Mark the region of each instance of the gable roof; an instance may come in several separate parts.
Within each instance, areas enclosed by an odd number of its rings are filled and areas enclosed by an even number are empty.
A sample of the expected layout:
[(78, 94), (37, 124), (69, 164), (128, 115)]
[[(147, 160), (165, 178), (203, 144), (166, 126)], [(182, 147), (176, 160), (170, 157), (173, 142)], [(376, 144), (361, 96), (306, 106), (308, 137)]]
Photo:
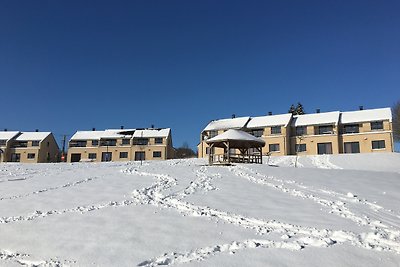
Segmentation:
[(0, 140), (9, 140), (17, 136), (20, 132), (18, 131), (0, 131)]
[(43, 140), (51, 134), (51, 132), (23, 132), (14, 140), (19, 141), (41, 141)]
[(127, 135), (118, 133), (126, 130), (120, 130), (108, 129), (110, 130), (96, 131), (78, 131), (72, 136), (70, 140), (92, 140), (109, 139), (126, 138), (130, 138), (133, 136), (131, 135)]
[(339, 121), (340, 113), (339, 111), (335, 111), (333, 112), (317, 113), (301, 115), (297, 115), (293, 117), (292, 126), (297, 126), (316, 125), (333, 124), (337, 125)]
[(342, 124), (353, 123), (371, 121), (375, 121), (388, 120), (392, 123), (392, 113), (390, 108), (381, 108), (379, 109), (360, 110), (356, 111), (343, 112), (342, 111), (340, 120)]
[(289, 124), (292, 117), (292, 113), (288, 113), (286, 114), (272, 115), (266, 116), (254, 117), (248, 122), (247, 127), (248, 128), (256, 128), (272, 126), (282, 126), (280, 125), (286, 126)]
[(247, 123), (250, 119), (250, 117), (237, 117), (239, 118), (226, 119), (214, 120), (209, 123), (204, 129), (203, 131), (223, 130), (230, 129), (240, 129), (246, 126)]

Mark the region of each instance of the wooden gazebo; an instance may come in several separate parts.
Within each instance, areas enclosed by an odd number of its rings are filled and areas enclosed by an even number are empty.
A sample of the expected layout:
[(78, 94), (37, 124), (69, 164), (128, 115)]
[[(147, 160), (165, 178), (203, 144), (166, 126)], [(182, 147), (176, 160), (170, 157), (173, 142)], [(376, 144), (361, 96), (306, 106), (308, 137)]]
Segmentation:
[[(206, 142), (210, 147), (209, 161), (210, 165), (215, 164), (245, 163), (257, 163), (262, 164), (262, 149), (265, 145), (265, 142), (261, 139), (240, 130), (231, 129), (225, 132), (206, 141)], [(225, 149), (224, 150), (223, 154), (215, 154), (213, 149), (217, 147)]]

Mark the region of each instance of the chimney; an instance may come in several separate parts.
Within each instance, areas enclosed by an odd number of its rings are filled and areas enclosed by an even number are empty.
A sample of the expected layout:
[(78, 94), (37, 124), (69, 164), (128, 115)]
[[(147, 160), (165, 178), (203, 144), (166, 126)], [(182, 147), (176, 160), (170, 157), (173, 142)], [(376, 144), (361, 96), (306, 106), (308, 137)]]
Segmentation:
[(232, 119), (236, 118), (236, 115), (234, 114), (232, 114)]
[(35, 129), (35, 132), (39, 132), (39, 130), (37, 129)]
[(120, 126), (120, 129), (124, 129), (124, 126)]
[(320, 113), (320, 109), (318, 109), (320, 108), (316, 109), (316, 113)]
[(6, 129), (5, 127), (4, 131), (8, 131), (7, 127)]
[(359, 110), (364, 110), (364, 107), (363, 106), (359, 106)]
[(153, 125), (152, 123), (151, 128), (154, 129), (154, 124)]
[(269, 110), (268, 115), (271, 116), (272, 114), (271, 110), (270, 112)]
[(92, 131), (96, 131), (96, 128), (92, 128)]

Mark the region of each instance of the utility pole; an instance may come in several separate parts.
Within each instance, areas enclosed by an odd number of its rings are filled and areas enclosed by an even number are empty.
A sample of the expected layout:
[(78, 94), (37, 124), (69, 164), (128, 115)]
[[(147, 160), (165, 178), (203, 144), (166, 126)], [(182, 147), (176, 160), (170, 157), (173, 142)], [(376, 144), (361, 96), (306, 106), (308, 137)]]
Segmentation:
[(62, 149), (61, 160), (62, 162), (66, 162), (65, 156), (65, 152), (66, 136), (68, 136), (64, 134), (63, 136), (62, 145)]

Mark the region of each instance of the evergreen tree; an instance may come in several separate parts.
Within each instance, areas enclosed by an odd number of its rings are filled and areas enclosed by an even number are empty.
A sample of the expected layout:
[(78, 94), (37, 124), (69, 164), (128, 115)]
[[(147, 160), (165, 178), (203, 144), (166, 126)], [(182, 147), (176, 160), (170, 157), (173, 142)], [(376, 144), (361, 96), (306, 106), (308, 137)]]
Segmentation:
[(292, 104), (290, 107), (289, 111), (287, 112), (289, 113), (293, 113), (291, 114), (295, 115), (295, 106)]
[(296, 114), (299, 115), (304, 115), (305, 113), (305, 111), (302, 104), (299, 102), (298, 103), (296, 107)]
[(393, 132), (394, 140), (396, 141), (400, 141), (400, 101), (399, 101), (393, 106), (392, 110), (393, 122)]

